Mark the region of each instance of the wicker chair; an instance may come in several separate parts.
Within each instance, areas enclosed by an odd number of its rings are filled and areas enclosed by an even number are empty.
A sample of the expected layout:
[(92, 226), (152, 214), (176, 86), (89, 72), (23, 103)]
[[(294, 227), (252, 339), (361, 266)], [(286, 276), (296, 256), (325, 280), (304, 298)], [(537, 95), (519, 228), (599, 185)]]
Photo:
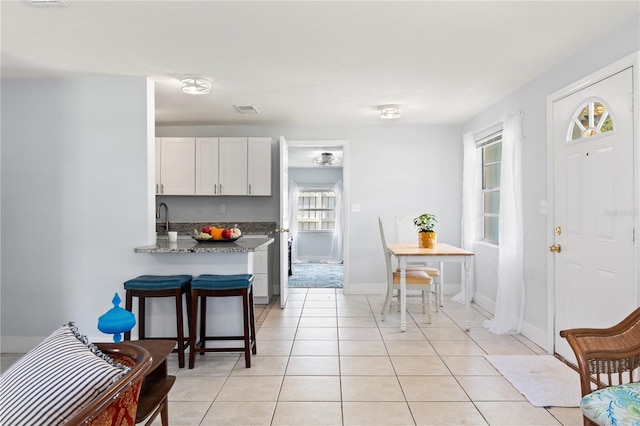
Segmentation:
[(96, 346), (104, 353), (114, 360), (131, 368), (127, 375), (113, 385), (104, 392), (96, 397), (91, 403), (84, 407), (65, 423), (65, 426), (87, 425), (96, 426), (115, 426), (134, 425), (135, 421), (140, 389), (145, 375), (150, 367), (152, 362), (150, 353), (142, 347), (127, 343), (97, 343)]
[[(638, 369), (640, 365), (640, 307), (618, 324), (609, 328), (579, 328), (560, 331), (560, 336), (566, 339), (574, 352), (577, 360), (581, 383), (581, 391), (583, 397), (597, 390), (628, 383), (640, 382), (640, 375)], [(584, 426), (598, 425), (588, 418), (584, 416)]]

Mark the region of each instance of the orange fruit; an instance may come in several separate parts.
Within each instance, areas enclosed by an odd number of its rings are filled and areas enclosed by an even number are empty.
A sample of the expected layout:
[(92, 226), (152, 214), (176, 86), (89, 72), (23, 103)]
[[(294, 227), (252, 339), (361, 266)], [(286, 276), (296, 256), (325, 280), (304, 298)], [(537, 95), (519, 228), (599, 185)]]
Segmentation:
[(211, 235), (214, 240), (222, 240), (223, 238), (222, 236), (223, 228), (211, 228)]

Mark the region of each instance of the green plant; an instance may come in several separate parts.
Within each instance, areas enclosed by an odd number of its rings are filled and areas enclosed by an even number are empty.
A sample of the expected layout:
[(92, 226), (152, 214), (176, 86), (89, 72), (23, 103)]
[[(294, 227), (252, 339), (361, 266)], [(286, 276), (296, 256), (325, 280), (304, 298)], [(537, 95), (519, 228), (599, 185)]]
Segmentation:
[(435, 223), (437, 223), (437, 217), (433, 214), (425, 213), (420, 215), (413, 219), (413, 223), (419, 232), (435, 232), (434, 229)]

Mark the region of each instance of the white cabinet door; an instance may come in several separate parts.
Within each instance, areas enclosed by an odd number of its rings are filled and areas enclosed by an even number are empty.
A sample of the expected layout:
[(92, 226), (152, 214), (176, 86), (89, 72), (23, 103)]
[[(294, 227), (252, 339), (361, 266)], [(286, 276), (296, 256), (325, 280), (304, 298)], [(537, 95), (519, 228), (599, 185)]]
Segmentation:
[(219, 139), (219, 167), (219, 178), (221, 189), (221, 195), (247, 195), (248, 191), (247, 182), (247, 138), (241, 137), (223, 137)]
[(170, 138), (161, 138), (161, 176), (160, 193), (163, 195), (195, 195), (195, 142), (194, 138), (184, 138), (172, 137)]
[(269, 282), (268, 259), (268, 247), (255, 252), (254, 253), (254, 270), (253, 268), (254, 279), (253, 283), (254, 299), (257, 299), (256, 303), (268, 303), (269, 295)]
[(248, 195), (253, 196), (271, 196), (271, 154), (272, 138), (248, 138)]
[(161, 182), (162, 184), (161, 177), (161, 138), (156, 138), (155, 141), (155, 190), (156, 194), (161, 194)]
[(210, 137), (198, 137), (195, 141), (195, 195), (219, 195), (219, 143), (218, 138)]

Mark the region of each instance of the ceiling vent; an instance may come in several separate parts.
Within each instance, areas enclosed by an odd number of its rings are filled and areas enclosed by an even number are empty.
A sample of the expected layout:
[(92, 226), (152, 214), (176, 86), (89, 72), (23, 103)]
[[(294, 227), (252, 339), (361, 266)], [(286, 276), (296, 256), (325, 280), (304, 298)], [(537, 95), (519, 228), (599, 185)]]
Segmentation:
[(34, 6), (42, 7), (45, 6), (57, 6), (68, 7), (67, 1), (63, 0), (24, 0), (28, 3)]
[(235, 109), (241, 114), (258, 114), (259, 112), (255, 106), (247, 105), (234, 105)]

